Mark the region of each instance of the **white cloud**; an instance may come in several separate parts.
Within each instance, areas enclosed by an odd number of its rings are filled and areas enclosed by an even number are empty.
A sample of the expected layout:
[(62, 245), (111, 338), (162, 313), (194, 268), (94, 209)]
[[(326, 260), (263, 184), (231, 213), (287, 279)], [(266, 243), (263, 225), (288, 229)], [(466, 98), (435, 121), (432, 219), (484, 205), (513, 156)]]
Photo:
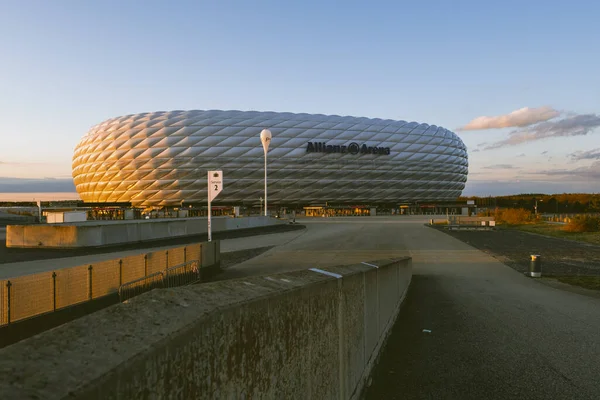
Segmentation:
[(560, 115), (560, 112), (551, 107), (545, 106), (544, 107), (534, 108), (525, 107), (514, 111), (508, 114), (496, 116), (481, 116), (474, 119), (464, 126), (456, 130), (460, 131), (492, 129), (497, 129), (511, 127), (526, 127), (540, 122), (547, 121)]
[(600, 160), (600, 148), (590, 150), (586, 151), (579, 151), (569, 154), (572, 159), (577, 161), (582, 160)]
[(600, 161), (596, 161), (588, 166), (580, 167), (572, 169), (560, 169), (544, 170), (532, 173), (538, 175), (545, 175), (551, 177), (555, 180), (564, 180), (569, 181), (573, 180), (586, 181), (591, 181), (600, 182)]
[(600, 181), (586, 182), (582, 182), (569, 180), (561, 181), (541, 181), (533, 179), (524, 179), (507, 181), (503, 180), (469, 180), (463, 194), (465, 196), (478, 195), (478, 196), (522, 194), (523, 193), (545, 193), (549, 194), (558, 193), (591, 193), (600, 191)]
[(508, 164), (494, 164), (496, 165), (492, 165), (484, 167), (482, 168), (486, 169), (512, 169), (516, 168), (512, 165)]
[(72, 179), (30, 179), (12, 178), (0, 177), (0, 193), (19, 193), (42, 192), (75, 192), (75, 187)]
[(593, 114), (581, 114), (564, 118), (559, 120), (542, 122), (528, 128), (515, 130), (510, 133), (508, 138), (491, 144), (486, 144), (483, 150), (487, 150), (516, 145), (523, 143), (549, 138), (558, 137), (564, 137), (581, 136), (586, 135), (600, 126), (600, 116)]

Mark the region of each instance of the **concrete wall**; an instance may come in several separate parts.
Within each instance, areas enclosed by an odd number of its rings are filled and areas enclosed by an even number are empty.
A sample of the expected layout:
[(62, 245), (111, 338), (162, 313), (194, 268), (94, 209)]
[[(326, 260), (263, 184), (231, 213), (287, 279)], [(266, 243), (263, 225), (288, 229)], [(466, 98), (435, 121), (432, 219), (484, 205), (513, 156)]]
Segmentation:
[(0, 350), (0, 392), (5, 398), (84, 399), (259, 399), (357, 399), (395, 319), (411, 280), (411, 259), (371, 261), (380, 268), (364, 264), (321, 269), (339, 276), (331, 276), (311, 270), (217, 282), (184, 288), (157, 290)]
[[(66, 248), (95, 247), (179, 237), (202, 234), (207, 233), (207, 223), (206, 218), (180, 219), (89, 222), (80, 223), (48, 225), (11, 225), (7, 226), (6, 241), (6, 247), (43, 248)], [(261, 216), (240, 218), (216, 217), (212, 219), (212, 232), (260, 227), (286, 223), (277, 219)]]
[[(179, 265), (187, 261), (200, 260), (201, 281), (205, 281), (220, 271), (220, 240), (191, 244), (183, 246), (171, 247), (140, 254), (87, 263), (62, 269), (59, 261), (52, 261), (54, 269), (28, 275), (23, 275), (0, 281), (0, 326), (6, 325), (52, 312), (84, 302), (118, 293), (121, 285), (161, 272), (165, 274), (166, 269)], [(10, 302), (7, 288), (10, 282)]]

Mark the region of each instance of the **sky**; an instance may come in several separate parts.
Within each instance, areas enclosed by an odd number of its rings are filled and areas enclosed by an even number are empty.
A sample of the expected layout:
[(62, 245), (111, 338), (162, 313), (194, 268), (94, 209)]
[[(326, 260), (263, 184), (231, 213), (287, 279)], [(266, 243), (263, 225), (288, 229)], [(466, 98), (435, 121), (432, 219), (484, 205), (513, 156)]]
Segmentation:
[(0, 0), (0, 192), (73, 192), (71, 165), (72, 153), (79, 140), (94, 125), (114, 116), (158, 110), (211, 109), (301, 112), (395, 119), (430, 123), (455, 131), (469, 148), (469, 177), (464, 194), (481, 196), (522, 193), (600, 192), (600, 23), (600, 3), (591, 1), (454, 1), (331, 2), (327, 1), (110, 1), (57, 1)]

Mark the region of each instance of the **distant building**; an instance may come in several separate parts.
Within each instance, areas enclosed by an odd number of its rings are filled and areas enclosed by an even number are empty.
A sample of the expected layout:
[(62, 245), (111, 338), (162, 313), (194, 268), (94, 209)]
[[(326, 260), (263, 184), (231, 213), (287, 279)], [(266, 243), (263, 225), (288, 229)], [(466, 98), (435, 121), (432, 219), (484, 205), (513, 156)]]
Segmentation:
[(202, 203), (207, 201), (207, 170), (224, 170), (224, 190), (214, 202), (218, 204), (231, 205), (257, 204), (264, 193), (264, 157), (259, 135), (263, 128), (271, 129), (273, 137), (268, 156), (268, 205), (288, 206), (332, 203), (339, 204), (398, 204), (402, 202), (455, 200), (460, 196), (467, 180), (468, 159), (466, 146), (455, 133), (437, 126), (403, 121), (335, 116), (269, 112), (212, 111), (174, 111), (136, 114), (110, 119), (92, 128), (76, 147), (73, 159), (73, 178), (78, 193), (84, 202), (128, 202), (135, 206), (178, 206), (182, 203)]

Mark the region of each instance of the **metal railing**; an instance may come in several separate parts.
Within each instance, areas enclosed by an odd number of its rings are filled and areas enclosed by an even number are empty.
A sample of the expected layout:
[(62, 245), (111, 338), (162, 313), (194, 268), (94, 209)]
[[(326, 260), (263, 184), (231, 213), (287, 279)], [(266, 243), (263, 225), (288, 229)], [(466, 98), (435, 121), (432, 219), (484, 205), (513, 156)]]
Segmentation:
[(192, 284), (200, 281), (200, 264), (199, 260), (194, 260), (174, 266), (165, 270), (164, 279), (164, 287), (168, 288)]
[(191, 260), (141, 278), (122, 284), (118, 290), (120, 301), (123, 302), (141, 294), (145, 293), (151, 290), (159, 288), (168, 288), (182, 286), (192, 284), (200, 281), (200, 260)]
[(122, 302), (156, 288), (162, 288), (164, 283), (164, 276), (163, 272), (157, 272), (141, 278), (139, 278), (134, 280), (126, 283), (120, 286), (118, 290), (120, 301)]
[[(0, 326), (60, 310), (67, 307), (91, 301), (109, 295), (117, 294), (125, 284), (130, 284), (122, 289), (133, 293), (132, 296), (156, 287), (172, 287), (190, 283), (199, 279), (202, 254), (210, 254), (217, 242), (210, 243), (198, 243), (175, 248), (91, 263), (74, 267), (52, 270), (35, 274), (17, 277), (6, 280), (0, 280)], [(211, 262), (209, 257), (206, 262)]]

